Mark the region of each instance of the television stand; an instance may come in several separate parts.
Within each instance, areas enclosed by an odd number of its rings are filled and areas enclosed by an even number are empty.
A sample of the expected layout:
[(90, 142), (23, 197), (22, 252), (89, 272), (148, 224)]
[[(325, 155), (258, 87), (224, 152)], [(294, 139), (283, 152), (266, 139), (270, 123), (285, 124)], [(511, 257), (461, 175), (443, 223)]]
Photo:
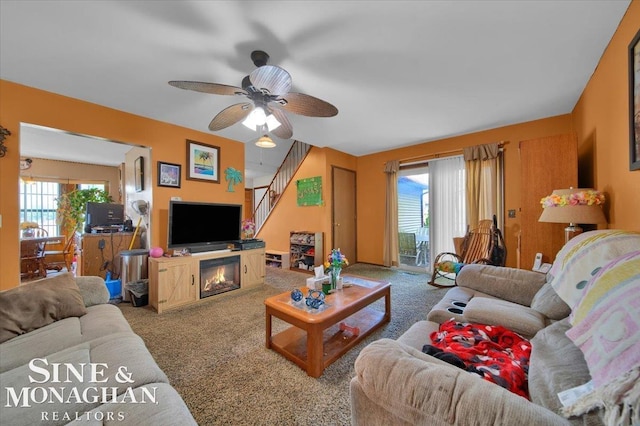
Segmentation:
[(230, 251), (226, 247), (222, 251), (212, 251), (210, 246), (206, 252), (201, 252), (191, 256), (149, 258), (149, 303), (159, 314), (167, 310), (186, 305), (222, 297), (230, 292), (217, 294), (202, 298), (200, 296), (201, 281), (200, 272), (201, 262), (206, 262), (210, 260), (236, 256), (240, 257), (240, 288), (232, 291), (241, 291), (263, 285), (265, 277), (265, 248), (259, 248), (250, 250)]

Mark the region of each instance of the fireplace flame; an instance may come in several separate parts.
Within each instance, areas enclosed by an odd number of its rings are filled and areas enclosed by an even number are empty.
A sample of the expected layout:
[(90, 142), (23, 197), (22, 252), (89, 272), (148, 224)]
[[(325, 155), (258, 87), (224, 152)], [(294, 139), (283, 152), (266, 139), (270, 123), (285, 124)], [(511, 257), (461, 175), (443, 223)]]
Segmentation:
[(210, 291), (213, 287), (214, 285), (226, 282), (224, 274), (225, 270), (224, 266), (221, 266), (213, 273), (211, 278), (207, 279), (205, 279), (205, 283), (204, 290), (206, 291)]

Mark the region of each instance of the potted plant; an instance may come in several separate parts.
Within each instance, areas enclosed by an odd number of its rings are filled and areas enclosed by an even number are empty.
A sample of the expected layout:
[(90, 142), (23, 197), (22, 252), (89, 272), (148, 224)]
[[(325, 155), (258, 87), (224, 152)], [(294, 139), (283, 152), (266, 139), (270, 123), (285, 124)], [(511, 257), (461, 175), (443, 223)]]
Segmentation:
[(73, 233), (82, 232), (82, 228), (85, 218), (86, 203), (91, 202), (106, 203), (114, 201), (107, 191), (96, 188), (78, 189), (61, 195), (57, 200), (58, 201), (57, 214), (58, 222), (63, 230), (68, 230)]

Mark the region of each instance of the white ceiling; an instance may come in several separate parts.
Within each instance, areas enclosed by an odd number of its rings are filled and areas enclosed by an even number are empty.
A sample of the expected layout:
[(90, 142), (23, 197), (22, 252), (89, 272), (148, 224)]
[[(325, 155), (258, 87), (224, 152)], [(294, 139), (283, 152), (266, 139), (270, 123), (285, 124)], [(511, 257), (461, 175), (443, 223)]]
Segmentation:
[[(339, 115), (329, 118), (313, 118), (288, 114), (294, 130), (293, 138), (320, 147), (331, 147), (356, 156), (571, 112), (629, 4), (630, 0), (506, 1), (41, 1), (1, 0), (0, 5), (0, 78), (205, 132), (213, 116), (239, 98), (184, 91), (167, 85), (168, 80), (196, 80), (240, 86), (242, 78), (254, 69), (249, 52), (260, 49), (270, 54), (270, 64), (282, 66), (293, 76), (293, 90), (321, 98), (338, 107)], [(246, 143), (246, 174), (247, 178), (275, 172), (292, 141), (280, 142), (275, 150), (261, 150), (251, 143), (259, 136), (238, 123), (216, 134)], [(49, 159), (63, 151), (46, 148)]]

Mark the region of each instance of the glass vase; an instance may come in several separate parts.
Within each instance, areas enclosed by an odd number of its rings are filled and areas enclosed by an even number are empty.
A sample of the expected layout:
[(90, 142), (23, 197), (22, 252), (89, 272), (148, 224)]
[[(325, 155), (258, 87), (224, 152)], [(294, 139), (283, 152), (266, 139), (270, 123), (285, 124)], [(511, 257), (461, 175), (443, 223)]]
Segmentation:
[(338, 284), (340, 277), (341, 269), (343, 269), (339, 267), (335, 267), (330, 270), (330, 276), (331, 290), (334, 291), (338, 288)]

